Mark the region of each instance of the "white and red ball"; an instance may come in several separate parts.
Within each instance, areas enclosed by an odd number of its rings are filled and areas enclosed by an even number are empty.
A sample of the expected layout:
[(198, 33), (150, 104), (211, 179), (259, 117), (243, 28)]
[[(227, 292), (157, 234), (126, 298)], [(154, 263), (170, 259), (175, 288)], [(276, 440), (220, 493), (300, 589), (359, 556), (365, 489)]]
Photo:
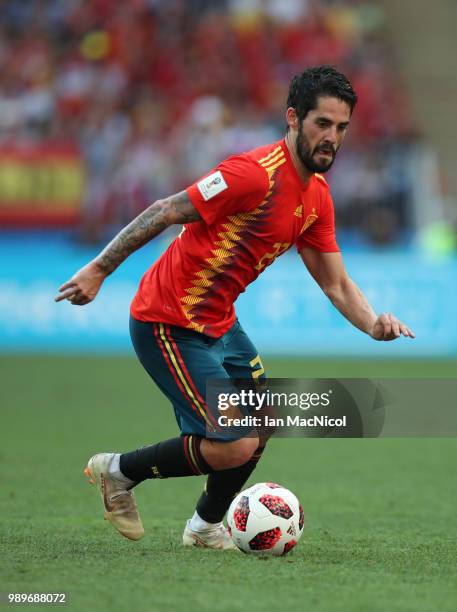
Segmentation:
[(302, 507), (296, 496), (289, 490), (275, 483), (268, 482), (256, 484), (238, 494), (233, 501), (228, 511), (227, 522), (232, 539), (238, 548), (245, 553), (280, 556), (289, 552), (298, 542), (303, 532), (304, 524), (304, 516)]

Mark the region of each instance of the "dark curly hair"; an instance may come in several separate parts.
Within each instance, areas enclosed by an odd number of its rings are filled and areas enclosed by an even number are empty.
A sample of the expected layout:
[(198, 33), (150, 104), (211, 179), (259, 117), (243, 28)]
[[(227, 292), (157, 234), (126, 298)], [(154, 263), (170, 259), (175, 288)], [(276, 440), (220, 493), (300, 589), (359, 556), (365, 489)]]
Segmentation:
[(328, 96), (335, 97), (347, 103), (352, 112), (357, 102), (357, 96), (350, 82), (345, 75), (336, 70), (333, 66), (326, 65), (316, 67), (308, 68), (304, 72), (293, 77), (290, 84), (287, 102), (287, 107), (291, 107), (295, 109), (300, 122), (305, 118), (309, 111), (314, 110), (317, 106), (317, 100), (319, 96)]

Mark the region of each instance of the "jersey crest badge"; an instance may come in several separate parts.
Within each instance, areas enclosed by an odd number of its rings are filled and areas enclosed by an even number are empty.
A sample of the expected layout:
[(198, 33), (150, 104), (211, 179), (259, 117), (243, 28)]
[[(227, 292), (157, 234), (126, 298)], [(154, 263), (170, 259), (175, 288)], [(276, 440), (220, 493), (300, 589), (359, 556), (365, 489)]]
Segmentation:
[(307, 216), (304, 224), (300, 232), (301, 235), (304, 232), (317, 220), (318, 216), (316, 213), (316, 209), (314, 208), (313, 207), (312, 212), (312, 213)]

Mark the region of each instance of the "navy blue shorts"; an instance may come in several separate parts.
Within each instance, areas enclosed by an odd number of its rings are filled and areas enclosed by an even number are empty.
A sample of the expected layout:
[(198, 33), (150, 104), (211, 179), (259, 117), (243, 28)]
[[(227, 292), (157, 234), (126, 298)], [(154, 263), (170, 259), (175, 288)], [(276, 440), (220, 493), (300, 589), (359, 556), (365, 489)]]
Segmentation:
[(211, 379), (227, 379), (262, 380), (265, 376), (261, 360), (256, 349), (238, 321), (222, 337), (215, 339), (192, 330), (161, 323), (148, 323), (142, 322), (130, 317), (130, 334), (137, 355), (144, 368), (157, 385), (172, 403), (176, 419), (182, 435), (192, 434), (207, 437), (207, 430), (217, 426), (214, 413), (206, 405), (206, 380)]

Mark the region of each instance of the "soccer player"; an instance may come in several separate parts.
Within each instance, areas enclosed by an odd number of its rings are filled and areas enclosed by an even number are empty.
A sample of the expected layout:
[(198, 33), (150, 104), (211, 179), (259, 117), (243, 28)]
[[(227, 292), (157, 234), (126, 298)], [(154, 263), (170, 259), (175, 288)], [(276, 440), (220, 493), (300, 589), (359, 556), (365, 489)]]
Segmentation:
[(123, 536), (137, 541), (144, 533), (132, 488), (147, 479), (208, 475), (206, 486), (184, 531), (183, 544), (225, 549), (234, 547), (221, 522), (233, 498), (250, 477), (265, 447), (255, 434), (228, 441), (217, 440), (207, 434), (214, 418), (205, 401), (207, 378), (262, 379), (265, 373), (257, 351), (237, 320), (233, 304), (240, 293), (275, 259), (290, 248), (295, 246), (309, 272), (338, 310), (357, 328), (379, 341), (392, 341), (402, 336), (413, 338), (412, 330), (391, 314), (375, 314), (367, 300), (347, 274), (335, 237), (333, 202), (323, 174), (329, 170), (344, 139), (357, 98), (348, 79), (331, 66), (321, 66), (305, 70), (291, 80), (286, 111), (287, 131), (283, 140), (227, 159), (183, 192), (156, 201), (128, 225), (97, 256), (60, 287), (56, 301), (67, 299), (74, 305), (85, 305), (95, 298), (104, 280), (131, 254), (172, 224), (183, 224), (183, 231), (144, 275), (131, 305), (130, 333), (135, 350), (146, 371), (172, 403), (181, 436), (125, 453), (100, 453), (90, 458), (85, 472), (100, 490), (106, 517)]

